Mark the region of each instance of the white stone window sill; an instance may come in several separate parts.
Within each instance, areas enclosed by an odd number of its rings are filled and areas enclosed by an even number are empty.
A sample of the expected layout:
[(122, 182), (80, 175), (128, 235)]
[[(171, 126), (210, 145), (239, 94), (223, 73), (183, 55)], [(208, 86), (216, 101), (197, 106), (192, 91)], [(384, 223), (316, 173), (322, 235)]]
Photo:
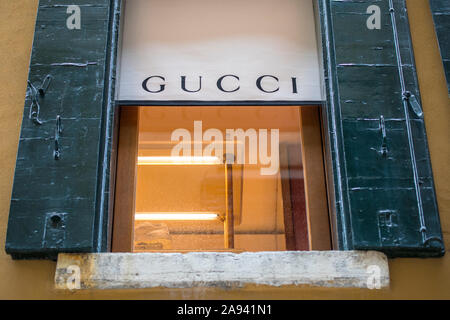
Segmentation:
[(354, 288), (371, 288), (372, 284), (379, 289), (390, 287), (388, 260), (383, 253), (371, 251), (335, 251), (283, 252), (253, 252), (237, 253), (217, 252), (165, 253), (105, 253), (83, 254), (59, 254), (55, 278), (56, 289), (112, 289), (163, 288), (222, 287), (244, 287), (245, 285), (294, 286)]

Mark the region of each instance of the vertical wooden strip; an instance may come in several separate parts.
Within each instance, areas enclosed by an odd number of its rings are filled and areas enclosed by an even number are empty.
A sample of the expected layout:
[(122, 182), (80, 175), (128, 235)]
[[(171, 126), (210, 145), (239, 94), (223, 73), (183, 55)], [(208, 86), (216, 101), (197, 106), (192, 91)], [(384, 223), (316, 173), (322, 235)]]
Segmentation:
[(108, 236), (107, 238), (106, 251), (108, 252), (112, 251), (113, 223), (114, 216), (115, 194), (116, 184), (118, 149), (119, 132), (120, 124), (120, 107), (116, 106), (115, 109), (113, 123), (111, 142), (110, 157), (110, 164), (109, 189), (108, 206), (109, 210), (107, 228), (108, 226), (107, 232)]
[(134, 234), (135, 197), (136, 191), (137, 161), (138, 147), (139, 119), (139, 107), (122, 107), (120, 114), (120, 120), (118, 150), (115, 198), (115, 206), (113, 226), (112, 252), (133, 252)]
[(330, 228), (326, 192), (323, 155), (321, 134), (319, 108), (313, 107), (301, 108), (300, 118), (301, 125), (302, 158), (305, 188), (306, 206), (309, 234), (309, 241), (311, 250), (331, 250)]
[(290, 184), (290, 193), (292, 210), (292, 214), (295, 238), (296, 250), (305, 251), (310, 250), (309, 241), (308, 223), (306, 211), (305, 194), (305, 188), (303, 176), (302, 159), (301, 153), (302, 151), (299, 145), (288, 145), (287, 152), (288, 150), (288, 156)]
[(226, 197), (226, 213), (224, 225), (224, 233), (225, 249), (234, 249), (234, 223), (233, 210), (234, 206), (233, 199), (233, 171), (232, 164), (226, 163), (225, 166), (225, 172), (226, 188), (227, 192)]
[(240, 224), (242, 219), (242, 207), (243, 191), (244, 169), (242, 164), (234, 164), (233, 167), (233, 213), (234, 225), (236, 226)]
[(289, 170), (288, 155), (287, 146), (284, 144), (280, 144), (280, 165), (281, 185), (283, 205), (284, 220), (285, 234), (286, 250), (291, 251), (296, 250), (295, 237), (294, 232), (292, 212), (290, 191)]

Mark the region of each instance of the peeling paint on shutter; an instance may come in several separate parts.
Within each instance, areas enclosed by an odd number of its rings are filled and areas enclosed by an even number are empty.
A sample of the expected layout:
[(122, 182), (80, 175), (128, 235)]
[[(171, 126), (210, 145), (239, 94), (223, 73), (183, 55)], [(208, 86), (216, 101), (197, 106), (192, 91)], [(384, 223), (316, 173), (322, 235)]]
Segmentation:
[[(55, 258), (58, 252), (95, 252), (104, 250), (106, 244), (104, 230), (107, 217), (102, 214), (107, 204), (104, 195), (107, 191), (104, 186), (108, 184), (108, 153), (102, 141), (108, 141), (108, 125), (113, 101), (115, 52), (119, 0), (41, 0), (39, 4), (29, 75), (29, 79), (16, 166), (5, 250), (15, 258)], [(67, 20), (71, 15), (68, 11), (70, 4), (80, 7), (81, 29), (68, 29)]]
[(430, 4), (436, 31), (437, 38), (439, 43), (445, 73), (447, 81), (449, 96), (450, 94), (450, 1), (446, 0), (430, 0)]
[[(340, 249), (381, 250), (392, 257), (405, 256), (441, 256), (444, 250), (423, 117), (420, 105), (420, 96), (417, 82), (405, 0), (320, 0), (318, 8), (320, 14), (327, 101), (325, 122), (328, 132), (326, 138), (329, 143), (328, 155), (333, 164), (331, 174), (335, 187), (330, 199), (335, 205), (334, 215), (337, 232), (335, 242)], [(380, 28), (369, 29), (366, 23), (373, 13), (369, 6), (380, 7)]]

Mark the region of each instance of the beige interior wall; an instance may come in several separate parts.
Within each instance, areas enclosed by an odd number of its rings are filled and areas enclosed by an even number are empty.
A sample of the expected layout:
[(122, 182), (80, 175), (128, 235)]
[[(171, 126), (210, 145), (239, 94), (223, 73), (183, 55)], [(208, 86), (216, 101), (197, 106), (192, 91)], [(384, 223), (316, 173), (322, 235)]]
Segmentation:
[[(48, 261), (13, 261), (3, 251), (20, 126), (22, 117), (30, 52), (33, 37), (37, 0), (0, 0), (0, 94), (0, 240), (0, 299), (31, 298), (95, 299), (106, 298), (139, 299), (178, 299), (199, 298), (222, 299), (257, 298), (285, 299), (318, 298), (378, 298), (382, 299), (427, 298), (450, 298), (450, 256), (448, 252), (444, 258), (436, 259), (398, 259), (390, 261), (391, 289), (384, 291), (376, 291), (349, 289), (322, 289), (287, 287), (282, 288), (256, 287), (252, 286), (237, 290), (202, 289), (106, 291), (67, 293), (56, 293), (53, 288), (53, 282), (55, 263)], [(450, 171), (448, 167), (450, 158), (449, 139), (450, 106), (442, 67), (427, 0), (407, 0), (411, 22), (411, 26), (426, 123), (441, 219), (447, 250), (450, 246)]]
[[(181, 141), (193, 156), (194, 121), (202, 120), (202, 132), (213, 128), (221, 131), (224, 140), (228, 129), (255, 129), (255, 137), (260, 129), (268, 129), (268, 145), (271, 145), (271, 131), (278, 128), (280, 144), (289, 143), (300, 145), (300, 116), (299, 107), (149, 107), (140, 107), (139, 156), (169, 156), (173, 147), (179, 142), (170, 143), (173, 130), (182, 128), (190, 132), (190, 141)], [(210, 166), (152, 166), (146, 165), (138, 166), (138, 172), (136, 192), (136, 212), (215, 212), (224, 217), (226, 208), (225, 172), (223, 164)], [(282, 193), (279, 173), (268, 175), (261, 175), (261, 168), (269, 166), (261, 164), (259, 156), (256, 164), (249, 164), (249, 150), (259, 151), (257, 138), (254, 145), (246, 148), (246, 160), (244, 165), (233, 165), (234, 177), (233, 181), (235, 201), (235, 249), (246, 251), (270, 251), (285, 250), (284, 240), (284, 230), (282, 199)], [(172, 246), (168, 249), (224, 249), (223, 235), (212, 236), (207, 233), (224, 231), (224, 224), (222, 221), (167, 221), (161, 222), (170, 229)], [(230, 145), (236, 148), (232, 143), (223, 144), (220, 156), (227, 151)], [(204, 233), (193, 235), (185, 234), (193, 231)], [(203, 145), (204, 150), (210, 143), (206, 139)], [(237, 189), (242, 182), (242, 193)], [(242, 211), (237, 207), (242, 200)], [(247, 139), (244, 144), (251, 146)]]

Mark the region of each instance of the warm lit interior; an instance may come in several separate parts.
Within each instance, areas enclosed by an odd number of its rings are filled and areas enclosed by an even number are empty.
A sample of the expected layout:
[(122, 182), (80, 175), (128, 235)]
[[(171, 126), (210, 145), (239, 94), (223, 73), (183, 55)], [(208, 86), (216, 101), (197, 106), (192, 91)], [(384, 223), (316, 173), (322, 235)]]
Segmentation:
[[(300, 128), (300, 107), (139, 107), (137, 170), (134, 230), (134, 251), (201, 251), (216, 250), (245, 251), (270, 251), (287, 250), (286, 221), (292, 221), (292, 216), (286, 220), (286, 208), (284, 203), (288, 198), (291, 216), (294, 207), (298, 214), (305, 214), (305, 198), (303, 192), (303, 175)], [(270, 167), (267, 163), (263, 164), (258, 153), (257, 161), (251, 161), (250, 141), (226, 141), (226, 129), (254, 129), (258, 140), (257, 150), (261, 150), (259, 129), (267, 130), (267, 154), (278, 153), (281, 171), (277, 167), (275, 173), (263, 175), (261, 169)], [(180, 141), (171, 141), (172, 132), (180, 128), (188, 130), (192, 141), (183, 141), (192, 154), (175, 156), (170, 152)], [(202, 133), (211, 128), (220, 130), (224, 137), (222, 141), (200, 140), (194, 136), (194, 121), (202, 121)], [(226, 146), (231, 144), (237, 157), (237, 148), (245, 145), (245, 164), (227, 164)], [(272, 151), (270, 131), (279, 128), (279, 148)], [(223, 154), (215, 154), (216, 149), (206, 156), (204, 150), (213, 143), (220, 143), (223, 147)], [(226, 229), (230, 211), (227, 201), (232, 197), (232, 215), (233, 227)], [(227, 247), (227, 237), (232, 237), (233, 245)], [(202, 150), (200, 154), (195, 154), (194, 150)], [(292, 237), (292, 224), (288, 233)], [(298, 195), (285, 197), (287, 193)], [(289, 157), (283, 156), (288, 151)], [(296, 232), (307, 232), (300, 229)]]

